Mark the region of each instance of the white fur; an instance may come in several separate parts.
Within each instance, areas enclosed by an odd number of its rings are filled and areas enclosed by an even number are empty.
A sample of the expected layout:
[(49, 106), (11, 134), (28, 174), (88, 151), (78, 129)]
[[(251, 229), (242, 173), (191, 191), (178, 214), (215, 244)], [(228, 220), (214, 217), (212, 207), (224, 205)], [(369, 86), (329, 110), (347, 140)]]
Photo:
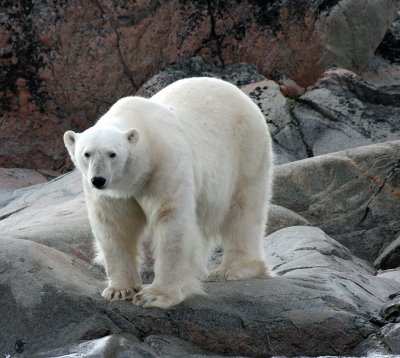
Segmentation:
[[(200, 280), (205, 278), (209, 247), (213, 238), (221, 237), (224, 250), (224, 260), (221, 266), (208, 276), (208, 280), (234, 280), (269, 276), (263, 257), (263, 235), (271, 186), (271, 141), (263, 115), (256, 105), (236, 87), (224, 81), (210, 78), (192, 78), (175, 82), (151, 98), (127, 97), (120, 100), (91, 128), (80, 134), (69, 131), (64, 134), (64, 141), (72, 159), (82, 173), (87, 206), (100, 260), (104, 262), (110, 285), (102, 295), (112, 299), (125, 299), (141, 288), (139, 242), (145, 228), (151, 231), (155, 264), (155, 279), (151, 285), (142, 289), (132, 301), (139, 306), (167, 308), (180, 303), (189, 295), (202, 292)], [(95, 188), (90, 181), (94, 177), (102, 177), (107, 181), (102, 189)], [(111, 153), (117, 154), (113, 159)]]

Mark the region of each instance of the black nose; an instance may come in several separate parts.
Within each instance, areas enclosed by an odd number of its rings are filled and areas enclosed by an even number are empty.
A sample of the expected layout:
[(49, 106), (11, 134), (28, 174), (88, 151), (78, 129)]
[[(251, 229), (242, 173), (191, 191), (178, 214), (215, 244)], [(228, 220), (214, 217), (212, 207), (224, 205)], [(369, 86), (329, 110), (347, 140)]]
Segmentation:
[(101, 189), (103, 188), (106, 182), (106, 179), (102, 177), (93, 177), (91, 180), (92, 183), (96, 188)]

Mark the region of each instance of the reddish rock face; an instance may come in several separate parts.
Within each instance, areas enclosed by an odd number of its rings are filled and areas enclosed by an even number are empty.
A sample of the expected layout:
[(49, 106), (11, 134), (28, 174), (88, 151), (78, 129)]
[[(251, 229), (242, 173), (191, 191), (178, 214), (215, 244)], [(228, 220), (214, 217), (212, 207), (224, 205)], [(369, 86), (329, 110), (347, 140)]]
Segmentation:
[[(336, 5), (340, 0), (286, 1), (235, 0), (228, 2), (177, 0), (141, 0), (132, 2), (99, 0), (88, 2), (69, 0), (28, 2), (3, 1), (0, 7), (0, 73), (1, 131), (0, 166), (22, 166), (28, 168), (45, 168), (62, 171), (70, 167), (62, 141), (62, 134), (67, 129), (82, 130), (88, 127), (120, 97), (134, 94), (143, 82), (169, 64), (194, 56), (200, 56), (211, 65), (224, 66), (239, 62), (254, 63), (261, 73), (274, 78), (278, 73), (294, 80), (302, 87), (312, 84), (325, 69), (335, 64), (340, 66), (345, 58), (356, 71), (364, 66), (365, 59), (378, 45), (395, 12), (395, 0), (376, 0), (359, 9), (364, 0), (342, 0), (340, 8)], [(374, 22), (360, 21), (373, 16)]]

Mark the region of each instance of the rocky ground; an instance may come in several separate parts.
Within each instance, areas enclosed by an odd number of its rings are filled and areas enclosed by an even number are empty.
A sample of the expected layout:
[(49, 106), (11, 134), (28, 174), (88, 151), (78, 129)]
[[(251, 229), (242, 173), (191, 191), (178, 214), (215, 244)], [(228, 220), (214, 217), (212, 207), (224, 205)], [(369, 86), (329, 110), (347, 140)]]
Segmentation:
[[(328, 355), (343, 356), (400, 355), (400, 21), (398, 0), (314, 0), (306, 2), (245, 0), (240, 2), (192, 1), (135, 1), (128, 5), (104, 0), (89, 2), (72, 1), (6, 2), (0, 3), (0, 128), (0, 167), (0, 187), (0, 357), (130, 357), (311, 356)], [(84, 130), (119, 97), (133, 94), (148, 97), (174, 81), (191, 76), (210, 76), (225, 79), (240, 87), (262, 109), (272, 135), (275, 157), (274, 190), (264, 242), (266, 260), (276, 276), (270, 279), (205, 284), (207, 295), (190, 299), (170, 310), (144, 309), (127, 302), (107, 302), (99, 296), (106, 283), (103, 270), (93, 264), (92, 236), (86, 212), (79, 173), (60, 174), (72, 168), (61, 140), (65, 129)], [(152, 261), (147, 250), (142, 279), (146, 282), (152, 279)], [(220, 263), (222, 252), (217, 249), (211, 257), (210, 266)]]
[[(400, 230), (399, 205), (400, 178), (397, 159), (400, 148), (400, 141), (393, 141), (279, 165), (274, 169), (275, 191), (265, 243), (266, 260), (277, 276), (270, 279), (206, 284), (207, 296), (192, 298), (171, 310), (143, 309), (126, 302), (107, 302), (99, 295), (105, 284), (103, 271), (92, 264), (91, 234), (84, 203), (79, 172), (73, 172), (50, 181), (19, 189), (5, 188), (1, 191), (0, 230), (2, 234), (0, 256), (0, 327), (0, 354), (27, 357), (74, 357), (74, 352), (84, 352), (89, 356), (105, 356), (111, 351), (121, 357), (128, 353), (136, 357), (226, 355), (254, 356), (335, 355), (364, 354), (371, 352), (386, 354), (400, 354), (400, 300), (399, 241), (396, 236)], [(218, 261), (219, 254), (215, 253), (213, 261)], [(145, 279), (150, 267), (145, 267)]]

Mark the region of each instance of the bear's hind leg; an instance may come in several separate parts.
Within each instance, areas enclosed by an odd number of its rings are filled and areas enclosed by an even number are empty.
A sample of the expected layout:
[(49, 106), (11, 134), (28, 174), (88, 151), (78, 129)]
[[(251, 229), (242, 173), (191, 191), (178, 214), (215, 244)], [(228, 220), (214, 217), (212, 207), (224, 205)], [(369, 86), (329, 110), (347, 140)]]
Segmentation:
[(222, 240), (222, 244), (224, 252), (223, 261), (220, 267), (212, 271), (208, 277), (208, 281), (241, 280), (253, 278), (263, 278), (271, 276), (264, 261), (264, 253), (263, 244), (266, 216), (266, 204), (261, 197), (237, 196), (226, 218), (221, 232)]

